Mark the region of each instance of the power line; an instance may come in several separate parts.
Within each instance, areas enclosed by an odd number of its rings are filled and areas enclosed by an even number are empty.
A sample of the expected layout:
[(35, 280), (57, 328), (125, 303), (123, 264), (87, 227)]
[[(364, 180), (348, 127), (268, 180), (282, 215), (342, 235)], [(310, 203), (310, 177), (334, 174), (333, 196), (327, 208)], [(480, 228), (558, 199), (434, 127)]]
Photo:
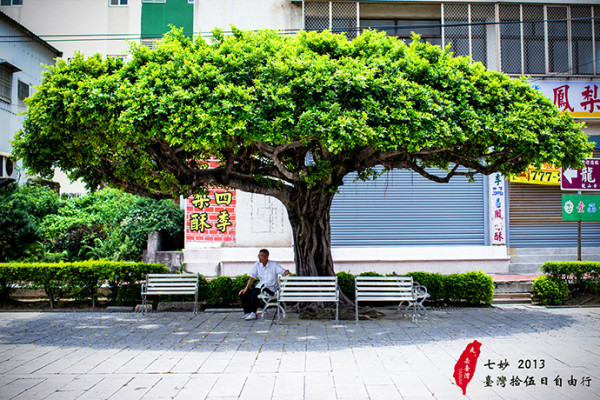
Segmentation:
[[(367, 29), (383, 30), (388, 29), (450, 28), (498, 25), (531, 24), (542, 23), (562, 23), (571, 21), (593, 21), (600, 20), (600, 17), (588, 17), (584, 18), (552, 19), (517, 21), (496, 21), (468, 22), (436, 24), (398, 25), (386, 25), (374, 27), (361, 27), (353, 26), (332, 28), (331, 31), (335, 33), (344, 32), (358, 32)], [(103, 33), (93, 34), (58, 34), (38, 35), (38, 37), (48, 42), (62, 42), (69, 41), (73, 42), (92, 41), (135, 40), (152, 39), (161, 38), (165, 32), (145, 33), (123, 33), (107, 34)], [(13, 43), (34, 41), (34, 39), (23, 35), (0, 35), (0, 43)], [(212, 36), (212, 31), (200, 31), (198, 32), (182, 32), (187, 36), (193, 36), (208, 37)], [(294, 34), (303, 30), (296, 28), (278, 29), (272, 29), (281, 34)], [(233, 34), (233, 30), (221, 30), (225, 34)], [(317, 29), (308, 29), (308, 31), (319, 31), (329, 29), (329, 28)], [(255, 32), (263, 29), (258, 29), (253, 31)]]
[[(600, 17), (587, 17), (583, 18), (549, 19), (529, 20), (490, 21), (430, 24), (400, 25), (385, 25), (374, 27), (342, 27), (330, 29), (332, 33), (351, 32), (358, 32), (368, 29), (384, 30), (389, 29), (415, 29), (425, 28), (429, 29), (436, 28), (445, 29), (466, 27), (483, 26), (529, 24), (580, 22), (590, 21), (590, 31), (594, 26), (591, 21), (600, 21)], [(48, 42), (83, 42), (114, 41), (161, 40), (164, 33), (146, 33), (141, 34), (133, 33), (109, 33), (87, 34), (51, 34), (37, 36)], [(0, 35), (0, 43), (19, 43), (36, 41), (32, 37), (20, 35)], [(195, 33), (189, 32), (183, 32), (184, 35), (190, 37), (197, 36), (205, 38), (213, 36), (211, 31), (200, 31)], [(546, 74), (536, 79), (530, 81), (535, 82), (558, 76), (565, 76), (569, 71)], [(281, 35), (297, 34), (303, 29), (289, 28), (275, 31)], [(578, 69), (600, 61), (600, 56), (594, 60), (575, 65)], [(225, 35), (233, 34), (234, 30), (220, 30)], [(456, 34), (443, 35), (451, 40)], [(307, 31), (321, 31), (327, 29), (310, 29)], [(579, 74), (584, 76), (594, 75), (595, 71), (590, 74)], [(600, 41), (600, 38), (596, 38), (596, 42)], [(253, 32), (261, 31), (257, 29)]]

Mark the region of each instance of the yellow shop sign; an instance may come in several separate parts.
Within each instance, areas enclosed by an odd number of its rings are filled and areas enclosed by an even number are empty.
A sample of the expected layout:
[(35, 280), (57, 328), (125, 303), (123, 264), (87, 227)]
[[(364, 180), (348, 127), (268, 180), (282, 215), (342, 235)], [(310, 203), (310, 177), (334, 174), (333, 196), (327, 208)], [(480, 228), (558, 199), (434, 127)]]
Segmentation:
[(553, 185), (560, 186), (561, 182), (561, 173), (560, 168), (558, 168), (552, 164), (543, 164), (541, 168), (530, 167), (524, 172), (518, 175), (513, 176), (509, 178), (510, 182), (524, 183), (544, 185)]

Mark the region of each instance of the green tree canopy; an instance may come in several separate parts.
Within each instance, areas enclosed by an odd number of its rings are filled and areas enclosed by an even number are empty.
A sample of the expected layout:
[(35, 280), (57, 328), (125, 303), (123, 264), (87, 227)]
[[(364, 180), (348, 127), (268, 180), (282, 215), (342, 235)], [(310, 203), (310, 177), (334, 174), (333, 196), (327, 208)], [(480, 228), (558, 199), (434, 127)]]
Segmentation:
[[(345, 36), (313, 32), (287, 36), (271, 31), (252, 32), (235, 30), (231, 37), (214, 30), (212, 40), (185, 38), (180, 30), (172, 30), (155, 50), (133, 44), (129, 63), (109, 58), (76, 56), (68, 63), (61, 61), (49, 69), (36, 93), (28, 101), (29, 108), (24, 126), (14, 142), (16, 153), (33, 172), (49, 175), (56, 166), (95, 187), (105, 182), (130, 192), (158, 198), (194, 193), (206, 185), (223, 185), (278, 198), (286, 206), (292, 227), (297, 271), (302, 275), (330, 275), (334, 273), (330, 249), (329, 211), (334, 194), (347, 174), (356, 170), (365, 179), (375, 175), (375, 166), (412, 169), (430, 180), (445, 182), (457, 175), (522, 172), (528, 165), (546, 162), (577, 167), (591, 148), (580, 128), (569, 115), (561, 115), (553, 104), (523, 79), (514, 79), (435, 46), (414, 39), (411, 44), (368, 30), (349, 42)], [(222, 160), (218, 168), (207, 168), (203, 161), (212, 156)], [(427, 167), (438, 167), (448, 171), (444, 176), (431, 175)]]

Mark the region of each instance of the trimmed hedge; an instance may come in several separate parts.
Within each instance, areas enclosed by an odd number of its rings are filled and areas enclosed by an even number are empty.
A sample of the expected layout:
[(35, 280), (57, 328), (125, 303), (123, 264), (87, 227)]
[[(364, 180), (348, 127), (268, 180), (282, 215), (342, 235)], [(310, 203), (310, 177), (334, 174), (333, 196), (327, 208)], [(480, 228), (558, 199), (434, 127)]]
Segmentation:
[(567, 284), (572, 284), (579, 288), (584, 288), (590, 285), (588, 283), (596, 284), (600, 284), (600, 262), (594, 261), (557, 261), (553, 262), (547, 262), (540, 268), (542, 271)]
[[(471, 304), (491, 304), (493, 297), (493, 291), (494, 287), (492, 277), (480, 271), (472, 271), (466, 273), (458, 274), (444, 275), (439, 273), (417, 272), (412, 272), (405, 275), (412, 276), (414, 281), (426, 287), (430, 296), (430, 301), (437, 302), (465, 302)], [(354, 300), (354, 276), (346, 271), (337, 273), (340, 289), (349, 299)], [(384, 276), (375, 272), (365, 272), (358, 275), (361, 276)]]
[[(140, 301), (141, 297), (140, 281), (144, 280), (147, 273), (169, 273), (168, 269), (160, 264), (101, 261), (86, 261), (69, 263), (16, 263), (0, 264), (0, 299), (8, 300), (11, 286), (20, 285), (44, 289), (53, 309), (57, 300), (67, 298), (96, 301), (98, 288), (106, 284), (109, 288), (108, 301), (112, 304), (133, 304)], [(426, 286), (433, 302), (453, 301), (474, 304), (490, 304), (493, 296), (493, 283), (491, 277), (481, 272), (470, 272), (462, 274), (443, 275), (438, 273), (413, 272), (406, 275), (413, 277), (414, 281)], [(231, 278), (224, 276), (208, 280), (200, 274), (199, 294), (198, 301), (205, 301), (208, 306), (239, 306), (239, 291), (245, 287), (249, 277), (245, 274)], [(337, 272), (340, 289), (349, 299), (354, 300), (354, 275), (347, 272)], [(193, 296), (158, 296), (152, 299), (154, 304), (160, 301), (170, 301), (193, 300)], [(375, 272), (364, 272), (359, 276), (384, 276)], [(255, 279), (253, 288), (257, 283)]]
[[(0, 263), (0, 299), (6, 301), (9, 297), (11, 286), (16, 285), (25, 285), (35, 288), (44, 289), (50, 303), (50, 307), (54, 308), (56, 301), (61, 298), (68, 297), (83, 299), (91, 299), (94, 305), (97, 294), (97, 289), (107, 283), (110, 291), (109, 298), (113, 303), (127, 303), (140, 297), (141, 290), (138, 282), (144, 279), (147, 273), (166, 273), (170, 271), (162, 264), (101, 261), (90, 261), (66, 263)], [(134, 286), (137, 290), (137, 296), (132, 299), (131, 295), (135, 292)]]
[(574, 293), (579, 292), (587, 292), (596, 293), (600, 292), (600, 262), (594, 261), (555, 261), (547, 262), (540, 267), (541, 271), (549, 275), (540, 277), (534, 281), (533, 288), (533, 294), (536, 300), (545, 305), (560, 305), (565, 304), (568, 297), (569, 291)]
[(544, 305), (560, 305), (565, 304), (568, 294), (568, 285), (560, 280), (552, 276), (541, 276), (534, 280), (532, 288), (534, 297), (539, 302)]

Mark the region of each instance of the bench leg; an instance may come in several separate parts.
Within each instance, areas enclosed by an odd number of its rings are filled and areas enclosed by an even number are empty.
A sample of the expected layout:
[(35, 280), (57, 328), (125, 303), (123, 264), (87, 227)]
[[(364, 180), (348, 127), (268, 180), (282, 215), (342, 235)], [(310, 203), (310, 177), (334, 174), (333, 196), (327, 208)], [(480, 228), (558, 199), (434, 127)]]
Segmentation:
[(278, 325), (280, 321), (280, 312), (281, 306), (279, 300), (277, 302), (277, 321)]

